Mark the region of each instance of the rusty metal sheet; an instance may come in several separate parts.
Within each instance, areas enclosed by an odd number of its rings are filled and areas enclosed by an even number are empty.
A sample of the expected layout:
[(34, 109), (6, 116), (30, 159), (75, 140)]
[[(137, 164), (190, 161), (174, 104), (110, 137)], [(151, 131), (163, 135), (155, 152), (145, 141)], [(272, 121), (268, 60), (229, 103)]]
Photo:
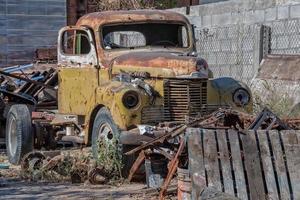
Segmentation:
[(300, 55), (267, 55), (263, 60), (261, 64), (257, 78), (266, 79), (286, 80), (293, 81), (299, 81), (300, 79), (300, 69), (299, 71), (300, 63)]
[(87, 25), (91, 27), (95, 27), (96, 26), (97, 28), (101, 25), (109, 23), (118, 23), (122, 22), (123, 23), (134, 22), (157, 21), (163, 21), (161, 20), (168, 21), (188, 23), (189, 23), (187, 18), (184, 16), (175, 12), (170, 11), (150, 10), (132, 10), (128, 11), (108, 11), (91, 13), (84, 16), (79, 19), (77, 23), (77, 26)]
[(44, 62), (50, 62), (54, 61), (53, 62), (57, 61), (57, 47), (51, 48), (40, 48), (36, 49), (35, 54), (35, 60), (41, 61)]
[(149, 67), (162, 69), (162, 66), (167, 69), (174, 69), (171, 71), (174, 71), (174, 75), (190, 74), (195, 71), (196, 71), (196, 67), (198, 58), (197, 57), (185, 56), (181, 56), (178, 54), (171, 54), (168, 52), (146, 52), (148, 53), (142, 52), (136, 52), (132, 53), (128, 53), (120, 56), (115, 59), (113, 63), (113, 67), (116, 66), (124, 66), (122, 67), (130, 66)]

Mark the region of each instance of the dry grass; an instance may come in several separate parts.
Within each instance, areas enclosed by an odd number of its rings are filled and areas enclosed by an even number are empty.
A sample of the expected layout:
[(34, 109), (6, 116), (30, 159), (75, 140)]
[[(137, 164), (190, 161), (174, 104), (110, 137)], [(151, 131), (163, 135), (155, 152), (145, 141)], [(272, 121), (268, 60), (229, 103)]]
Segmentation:
[(143, 8), (139, 1), (135, 0), (95, 0), (96, 5), (98, 6), (98, 10), (100, 11), (113, 10), (122, 10), (135, 9), (139, 9)]
[(174, 7), (176, 4), (176, 0), (92, 0), (93, 4), (97, 5), (99, 11), (114, 10), (123, 10), (142, 9), (155, 9), (153, 8), (161, 9), (165, 9)]
[(266, 81), (262, 81), (262, 86), (259, 91), (255, 91), (253, 92), (254, 104), (254, 111), (255, 113), (259, 113), (264, 107), (268, 107), (269, 109), (280, 117), (284, 118), (287, 117), (297, 117), (298, 113), (293, 113), (292, 111), (294, 104), (294, 99), (291, 97), (290, 92), (283, 91), (281, 87), (277, 87), (279, 86)]
[[(80, 150), (79, 152), (75, 151), (68, 151), (64, 152), (60, 155), (57, 156), (52, 159), (48, 159), (43, 161), (43, 167), (36, 169), (22, 169), (20, 173), (21, 178), (33, 181), (40, 181), (61, 182), (66, 182), (72, 180), (72, 173), (76, 172), (80, 172), (82, 171), (86, 175), (88, 171), (93, 165), (91, 155), (88, 153)], [(45, 167), (49, 162), (56, 163), (52, 168)], [(58, 162), (52, 161), (54, 160), (58, 160)], [(84, 179), (88, 177), (85, 175)], [(60, 159), (54, 159), (58, 157)]]

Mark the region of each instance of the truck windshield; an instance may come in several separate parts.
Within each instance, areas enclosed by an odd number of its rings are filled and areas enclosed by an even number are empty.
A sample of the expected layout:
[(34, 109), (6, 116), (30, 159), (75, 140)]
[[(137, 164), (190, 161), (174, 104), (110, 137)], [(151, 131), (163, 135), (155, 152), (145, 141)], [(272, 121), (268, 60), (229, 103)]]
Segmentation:
[(108, 25), (104, 26), (102, 30), (103, 48), (108, 50), (111, 49), (120, 49), (124, 48), (129, 49), (139, 48), (149, 46), (167, 48), (167, 47), (180, 48), (185, 48), (189, 47), (188, 31), (186, 27), (182, 24), (160, 23), (146, 23), (144, 24), (132, 24), (112, 25)]

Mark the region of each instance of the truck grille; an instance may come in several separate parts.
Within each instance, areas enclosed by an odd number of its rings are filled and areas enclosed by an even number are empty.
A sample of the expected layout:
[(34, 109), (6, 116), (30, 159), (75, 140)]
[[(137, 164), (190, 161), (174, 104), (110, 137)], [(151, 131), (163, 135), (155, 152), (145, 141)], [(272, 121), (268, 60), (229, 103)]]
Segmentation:
[(192, 117), (200, 115), (204, 111), (203, 109), (207, 103), (207, 80), (203, 79), (167, 79), (164, 83), (164, 117), (165, 121), (185, 122), (186, 116), (190, 116)]
[(152, 106), (144, 107), (142, 110), (142, 114), (141, 118), (142, 124), (145, 124), (154, 125), (160, 122), (163, 122), (164, 120), (164, 114), (163, 116), (164, 111), (163, 106), (156, 105), (158, 106)]

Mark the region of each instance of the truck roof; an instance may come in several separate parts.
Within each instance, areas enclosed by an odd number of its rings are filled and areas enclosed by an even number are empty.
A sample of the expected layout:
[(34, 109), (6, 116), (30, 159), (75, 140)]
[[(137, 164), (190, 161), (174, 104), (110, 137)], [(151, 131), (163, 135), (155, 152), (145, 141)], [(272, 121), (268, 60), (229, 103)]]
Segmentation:
[(98, 12), (90, 13), (85, 15), (79, 19), (76, 25), (79, 26), (88, 26), (97, 29), (100, 25), (118, 23), (142, 22), (148, 21), (149, 22), (166, 21), (170, 22), (174, 22), (189, 23), (188, 19), (184, 16), (178, 13), (170, 11), (156, 10), (129, 10), (125, 11), (110, 11)]

